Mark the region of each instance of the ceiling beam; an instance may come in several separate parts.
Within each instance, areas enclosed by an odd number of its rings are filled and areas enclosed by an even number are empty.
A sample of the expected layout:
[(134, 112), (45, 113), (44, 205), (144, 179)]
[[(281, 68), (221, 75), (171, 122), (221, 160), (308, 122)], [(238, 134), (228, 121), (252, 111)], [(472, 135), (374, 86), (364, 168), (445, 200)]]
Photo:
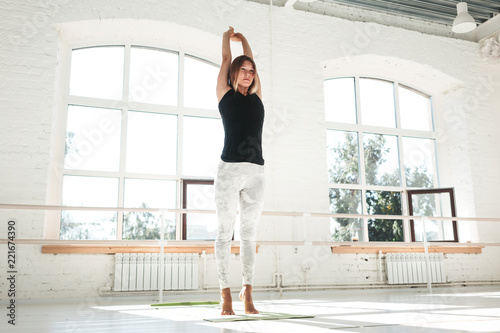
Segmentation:
[(476, 42), (478, 42), (486, 38), (491, 37), (496, 35), (500, 35), (500, 15), (496, 15), (496, 16), (481, 24), (474, 30), (474, 38)]

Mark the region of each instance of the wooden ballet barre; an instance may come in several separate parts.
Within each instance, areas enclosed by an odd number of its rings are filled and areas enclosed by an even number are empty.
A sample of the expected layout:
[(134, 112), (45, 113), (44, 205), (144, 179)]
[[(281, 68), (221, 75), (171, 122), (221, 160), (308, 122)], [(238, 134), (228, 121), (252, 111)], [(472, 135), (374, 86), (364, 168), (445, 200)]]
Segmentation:
[[(213, 253), (213, 241), (200, 241), (192, 242), (188, 241), (154, 240), (149, 241), (127, 240), (68, 240), (46, 239), (16, 239), (16, 244), (42, 244), (42, 253), (99, 253), (103, 254), (124, 253), (152, 253), (159, 252), (162, 247), (164, 252), (190, 253)], [(320, 241), (257, 241), (257, 253), (260, 246), (329, 246), (332, 253), (360, 253), (414, 252), (421, 252), (425, 249), (422, 242), (404, 242), (395, 244), (371, 242), (342, 242)], [(114, 207), (95, 207), (73, 206), (10, 204), (0, 204), (0, 209), (25, 210), (49, 210), (60, 211), (64, 210), (83, 211), (143, 212), (166, 214), (171, 213), (182, 213), (215, 214), (215, 210), (174, 209), (164, 208), (136, 208)], [(438, 217), (391, 215), (340, 214), (303, 212), (287, 212), (265, 211), (261, 215), (268, 216), (281, 216), (311, 218), (360, 218), (383, 219), (438, 220), (488, 222), (500, 222), (500, 218), (445, 217)], [(500, 246), (500, 243), (454, 243), (446, 242), (442, 244), (434, 241), (429, 248), (431, 252), (454, 253), (481, 253), (481, 249), (487, 246)], [(232, 242), (231, 253), (239, 253), (239, 242)], [(0, 239), (0, 244), (7, 244), (8, 239)]]
[[(71, 240), (49, 239), (23, 239), (17, 238), (14, 242), (21, 244), (77, 244), (105, 245), (112, 243), (118, 245), (130, 245), (153, 246), (158, 246), (163, 241), (157, 240)], [(358, 242), (346, 241), (339, 242), (331, 241), (256, 241), (260, 245), (326, 245), (349, 246), (364, 246), (369, 245), (380, 246), (378, 245), (399, 247), (404, 246), (415, 246), (415, 244), (423, 244), (423, 242), (396, 242), (392, 243), (382, 242), (366, 242), (356, 241)], [(182, 245), (191, 246), (203, 244), (214, 244), (213, 240), (206, 241), (172, 240), (164, 240), (163, 243), (174, 246)], [(489, 244), (495, 244), (500, 245), (500, 243), (466, 243), (444, 242), (433, 242), (431, 244), (453, 246), (469, 246)], [(239, 245), (240, 241), (232, 241), (233, 245)]]
[[(16, 239), (16, 244), (42, 245), (41, 252), (45, 254), (73, 254), (77, 253), (98, 254), (133, 253), (160, 253), (163, 246), (163, 253), (190, 253), (209, 254), (214, 253), (214, 241), (177, 241), (171, 240), (165, 241), (149, 240), (68, 240), (46, 239)], [(365, 253), (363, 254), (424, 252), (424, 244), (420, 242), (405, 242), (397, 243), (375, 242), (343, 242), (321, 241), (257, 241), (256, 253), (263, 246), (325, 246), (330, 248), (330, 252), (334, 254)], [(500, 243), (464, 243), (434, 242), (428, 248), (429, 253), (458, 253), (481, 254), (483, 248), (489, 246), (500, 246)], [(237, 240), (231, 243), (231, 253), (235, 254), (240, 253), (240, 244)], [(0, 239), (0, 244), (7, 244), (8, 239)]]
[(500, 222), (500, 218), (491, 218), (469, 217), (452, 217), (430, 216), (421, 216), (399, 215), (375, 215), (353, 214), (344, 214), (322, 213), (310, 213), (311, 217), (323, 217), (346, 218), (360, 218), (383, 219), (399, 219), (422, 220), (438, 220), (461, 221), (484, 222)]
[[(500, 222), (500, 218), (468, 217), (453, 217), (431, 216), (388, 215), (348, 214), (323, 213), (303, 212), (289, 212), (267, 211), (263, 211), (261, 215), (268, 216), (310, 217), (351, 218), (389, 219), (431, 220), (465, 221), (480, 222)], [(11, 204), (0, 204), (0, 209), (12, 209), (41, 210), (65, 210), (88, 211), (103, 211), (126, 212), (139, 212), (162, 213), (179, 213), (216, 214), (215, 210), (176, 209), (164, 208), (135, 208), (113, 207), (95, 207), (73, 206), (41, 205)]]
[[(156, 247), (162, 243), (166, 246), (184, 246), (188, 247), (193, 246), (213, 246), (214, 241), (199, 241), (177, 240), (164, 240), (163, 242), (159, 240), (70, 240), (48, 239), (18, 239), (14, 240), (16, 244), (33, 244), (56, 245), (100, 245), (105, 246), (110, 245)], [(281, 245), (284, 246), (326, 246), (351, 247), (366, 247), (364, 246), (377, 247), (424, 247), (423, 242), (397, 242), (393, 243), (385, 242), (346, 242), (324, 241), (256, 241), (256, 245), (263, 246)], [(451, 247), (500, 246), (500, 243), (484, 243), (486, 242), (476, 243), (436, 242), (431, 242), (431, 245)], [(240, 241), (233, 241), (231, 246), (239, 246)], [(8, 239), (0, 239), (0, 244), (7, 243)]]

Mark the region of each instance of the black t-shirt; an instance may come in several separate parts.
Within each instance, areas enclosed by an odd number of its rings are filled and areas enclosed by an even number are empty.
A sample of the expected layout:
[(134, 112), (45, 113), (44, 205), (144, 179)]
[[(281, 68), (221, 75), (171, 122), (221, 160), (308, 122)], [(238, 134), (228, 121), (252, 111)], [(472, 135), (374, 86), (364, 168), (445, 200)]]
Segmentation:
[(219, 103), (219, 109), (222, 119), (225, 133), (224, 146), (221, 157), (224, 162), (248, 162), (261, 165), (264, 165), (264, 160), (262, 154), (262, 131), (264, 119), (264, 107), (262, 102), (257, 94), (252, 94), (244, 95), (231, 89), (223, 97)]

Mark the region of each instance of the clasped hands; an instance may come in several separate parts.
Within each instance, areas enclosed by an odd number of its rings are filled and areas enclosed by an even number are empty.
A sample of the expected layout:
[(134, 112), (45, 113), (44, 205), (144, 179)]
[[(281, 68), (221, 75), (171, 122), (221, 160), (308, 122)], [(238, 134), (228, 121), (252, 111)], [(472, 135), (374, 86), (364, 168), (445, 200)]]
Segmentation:
[(242, 42), (245, 37), (242, 34), (238, 32), (234, 32), (234, 28), (230, 26), (229, 25), (229, 29), (224, 33), (228, 34), (229, 37), (231, 41), (238, 42)]

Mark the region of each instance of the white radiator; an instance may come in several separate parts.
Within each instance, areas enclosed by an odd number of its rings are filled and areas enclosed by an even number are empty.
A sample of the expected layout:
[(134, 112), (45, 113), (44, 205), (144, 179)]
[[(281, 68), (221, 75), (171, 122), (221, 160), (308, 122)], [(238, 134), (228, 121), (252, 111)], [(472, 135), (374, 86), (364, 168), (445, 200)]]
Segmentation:
[[(114, 291), (152, 291), (159, 290), (161, 285), (160, 258), (160, 254), (156, 253), (117, 253), (115, 256), (115, 266)], [(198, 289), (198, 254), (182, 253), (164, 253), (164, 260), (163, 273), (164, 290), (181, 290)]]
[[(388, 253), (386, 256), (386, 264), (388, 280), (388, 284), (412, 284), (427, 283), (427, 265), (424, 253)], [(443, 261), (444, 257), (442, 253), (432, 253), (427, 255), (429, 256), (429, 263), (431, 283), (437, 283), (446, 282), (446, 276)]]

